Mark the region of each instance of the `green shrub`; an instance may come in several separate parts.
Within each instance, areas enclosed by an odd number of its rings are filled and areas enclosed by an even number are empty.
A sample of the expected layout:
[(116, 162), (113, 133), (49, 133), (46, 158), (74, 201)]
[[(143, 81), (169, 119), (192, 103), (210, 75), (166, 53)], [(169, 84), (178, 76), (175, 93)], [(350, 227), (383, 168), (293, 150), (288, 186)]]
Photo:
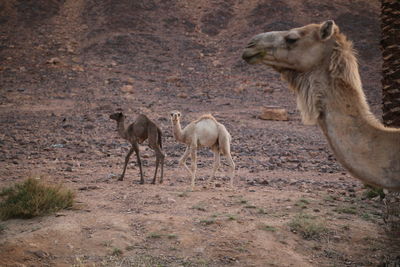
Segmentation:
[(369, 186), (366, 188), (369, 190), (364, 191), (363, 195), (367, 198), (370, 199), (374, 198), (378, 196), (382, 199), (385, 197), (385, 193), (384, 193), (382, 188), (377, 188)]
[(116, 247), (114, 247), (111, 253), (112, 256), (121, 256), (123, 254), (122, 250)]
[(74, 194), (69, 190), (64, 189), (61, 185), (53, 186), (41, 184), (37, 179), (29, 178), (22, 183), (18, 183), (13, 186), (5, 188), (0, 192), (0, 220), (6, 220), (12, 218), (31, 218), (36, 216), (40, 216), (73, 206), (73, 202)]
[(322, 235), (328, 233), (328, 230), (323, 222), (316, 220), (315, 217), (307, 215), (308, 214), (300, 214), (295, 217), (292, 220), (289, 224), (291, 231), (300, 233), (305, 239), (316, 239), (316, 240), (320, 239)]

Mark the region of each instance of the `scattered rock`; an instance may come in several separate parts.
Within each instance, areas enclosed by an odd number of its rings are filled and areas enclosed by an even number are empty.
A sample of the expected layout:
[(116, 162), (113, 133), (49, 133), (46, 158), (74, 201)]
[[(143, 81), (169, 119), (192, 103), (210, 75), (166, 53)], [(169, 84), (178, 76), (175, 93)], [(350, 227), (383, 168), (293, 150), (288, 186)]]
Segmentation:
[(56, 57), (52, 58), (47, 61), (48, 64), (57, 65), (61, 64), (61, 62), (60, 58)]
[(132, 85), (126, 85), (122, 86), (120, 90), (125, 93), (133, 94), (134, 93), (134, 89)]
[(288, 115), (286, 109), (271, 107), (262, 107), (261, 112), (261, 113), (259, 116), (260, 119), (265, 120), (288, 121)]
[(185, 98), (183, 99), (188, 98), (188, 95), (187, 94), (182, 92), (183, 93), (179, 93), (177, 96), (181, 98)]
[(53, 148), (62, 148), (65, 146), (62, 144), (54, 144), (50, 146)]

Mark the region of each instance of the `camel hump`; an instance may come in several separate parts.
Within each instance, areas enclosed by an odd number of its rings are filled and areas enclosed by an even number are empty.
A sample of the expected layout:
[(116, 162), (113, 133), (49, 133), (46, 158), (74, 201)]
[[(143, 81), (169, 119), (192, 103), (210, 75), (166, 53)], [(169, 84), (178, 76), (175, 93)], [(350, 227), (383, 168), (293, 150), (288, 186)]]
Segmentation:
[(210, 114), (206, 114), (202, 115), (195, 121), (196, 123), (200, 121), (209, 119), (215, 121), (217, 124), (217, 121), (214, 116), (213, 116)]

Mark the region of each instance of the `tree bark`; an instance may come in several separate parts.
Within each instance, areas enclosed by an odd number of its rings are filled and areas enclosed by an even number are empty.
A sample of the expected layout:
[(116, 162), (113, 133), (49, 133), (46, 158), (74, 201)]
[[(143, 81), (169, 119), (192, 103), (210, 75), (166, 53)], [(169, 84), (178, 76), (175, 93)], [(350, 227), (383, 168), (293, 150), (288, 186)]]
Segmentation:
[(381, 40), (381, 47), (383, 60), (382, 73), (382, 97), (383, 119), (384, 124), (391, 127), (400, 127), (400, 0), (381, 0), (381, 29), (382, 33)]

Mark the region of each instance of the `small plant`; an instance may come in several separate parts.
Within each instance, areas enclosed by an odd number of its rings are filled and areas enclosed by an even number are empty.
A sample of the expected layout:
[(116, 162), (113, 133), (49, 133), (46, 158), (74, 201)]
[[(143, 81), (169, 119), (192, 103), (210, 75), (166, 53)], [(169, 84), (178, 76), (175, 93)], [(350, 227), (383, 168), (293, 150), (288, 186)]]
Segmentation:
[(203, 206), (205, 205), (199, 204), (192, 206), (192, 210), (193, 209), (201, 211), (206, 211), (206, 208)]
[(316, 220), (315, 217), (305, 214), (300, 214), (295, 217), (292, 220), (289, 224), (289, 226), (292, 232), (297, 232), (301, 234), (305, 239), (320, 239), (322, 235), (328, 233), (328, 229), (326, 228), (325, 224), (320, 221)]
[(102, 242), (102, 245), (106, 247), (111, 247), (112, 243), (112, 241), (110, 240), (106, 240)]
[(275, 232), (277, 229), (275, 227), (264, 224), (261, 224), (258, 228), (261, 230), (269, 232)]
[(302, 198), (301, 199), (300, 198), (298, 202), (300, 203), (309, 204), (310, 204), (310, 201), (306, 199)]
[(301, 198), (301, 199), (298, 200), (297, 203), (294, 204), (294, 205), (299, 207), (303, 209), (306, 209), (307, 208), (307, 204), (311, 203), (306, 199)]
[(334, 209), (335, 212), (349, 214), (357, 214), (357, 212), (356, 208), (352, 206), (347, 206), (349, 207), (343, 207)]
[(366, 191), (364, 191), (363, 196), (369, 199), (371, 199), (379, 196), (381, 200), (385, 198), (385, 193), (384, 193), (382, 188), (376, 188), (368, 186), (368, 190)]
[(263, 208), (259, 208), (257, 212), (259, 213), (257, 214), (267, 214), (267, 213)]
[(228, 219), (229, 220), (234, 221), (232, 220), (237, 220), (236, 216), (234, 215), (228, 214), (226, 215)]
[(177, 239), (177, 235), (175, 234), (166, 234), (166, 237), (169, 239)]
[(247, 204), (247, 200), (243, 199), (240, 199), (239, 202), (241, 204)]
[(246, 205), (245, 208), (251, 209), (255, 209), (258, 208), (254, 205)]
[(209, 219), (206, 219), (200, 220), (200, 224), (206, 225), (210, 225), (215, 223), (215, 219), (213, 218)]
[(149, 238), (156, 239), (160, 239), (163, 235), (160, 233), (153, 232), (149, 234), (148, 237)]
[(0, 192), (0, 219), (5, 220), (12, 218), (30, 218), (44, 215), (52, 213), (62, 209), (68, 208), (73, 205), (74, 194), (69, 190), (64, 189), (61, 185), (55, 186), (45, 185), (41, 183), (37, 179), (29, 178), (22, 183), (18, 183), (13, 186), (5, 188)]
[(360, 215), (362, 219), (363, 219), (367, 221), (371, 221), (372, 220), (372, 216), (368, 213), (364, 213)]
[(122, 250), (116, 247), (114, 247), (111, 254), (113, 256), (121, 256), (123, 252), (122, 251)]
[(324, 197), (324, 201), (329, 202), (333, 202), (338, 199), (336, 198), (338, 197), (334, 196), (326, 195), (328, 196)]

